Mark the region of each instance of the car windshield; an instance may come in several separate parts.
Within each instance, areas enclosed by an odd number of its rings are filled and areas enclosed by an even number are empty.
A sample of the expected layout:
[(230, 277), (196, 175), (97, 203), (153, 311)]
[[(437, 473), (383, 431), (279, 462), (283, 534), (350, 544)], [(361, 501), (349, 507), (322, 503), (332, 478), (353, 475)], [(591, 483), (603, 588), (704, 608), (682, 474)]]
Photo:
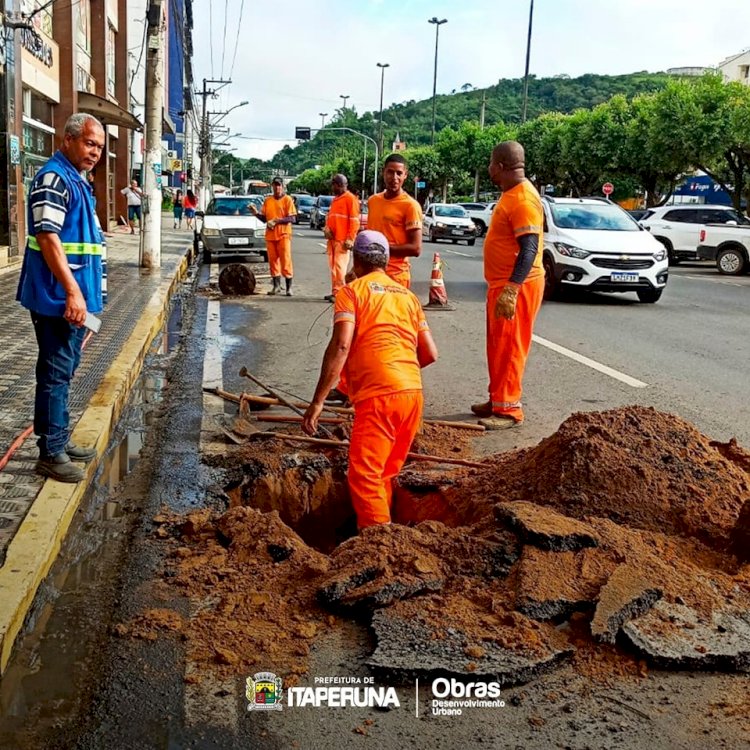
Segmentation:
[(206, 210), (206, 215), (233, 216), (252, 216), (249, 206), (254, 204), (258, 209), (258, 203), (246, 197), (243, 198), (217, 198), (211, 201)]
[(435, 208), (435, 215), (443, 217), (466, 217), (467, 213), (465, 209), (457, 205), (437, 205)]
[(311, 196), (301, 196), (297, 198), (297, 207), (311, 207), (314, 203), (314, 198)]
[(615, 204), (602, 203), (598, 204), (552, 204), (551, 209), (554, 221), (559, 228), (585, 230), (618, 231), (640, 231), (639, 224), (621, 208)]
[(727, 212), (728, 216), (728, 220), (737, 222), (737, 224), (744, 225), (750, 225), (750, 221), (747, 217), (733, 209), (728, 211)]
[(319, 206), (323, 208), (328, 207), (332, 204), (333, 196), (319, 196)]

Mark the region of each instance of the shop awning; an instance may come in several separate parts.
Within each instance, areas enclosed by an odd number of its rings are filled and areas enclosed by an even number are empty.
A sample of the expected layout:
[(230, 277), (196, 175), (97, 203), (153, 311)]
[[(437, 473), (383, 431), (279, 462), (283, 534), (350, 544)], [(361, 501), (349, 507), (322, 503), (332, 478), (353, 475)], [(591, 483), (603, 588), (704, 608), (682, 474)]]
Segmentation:
[(79, 111), (86, 112), (95, 116), (105, 125), (114, 125), (135, 130), (142, 130), (143, 126), (141, 122), (132, 114), (118, 105), (102, 97), (83, 91), (78, 91), (78, 107)]

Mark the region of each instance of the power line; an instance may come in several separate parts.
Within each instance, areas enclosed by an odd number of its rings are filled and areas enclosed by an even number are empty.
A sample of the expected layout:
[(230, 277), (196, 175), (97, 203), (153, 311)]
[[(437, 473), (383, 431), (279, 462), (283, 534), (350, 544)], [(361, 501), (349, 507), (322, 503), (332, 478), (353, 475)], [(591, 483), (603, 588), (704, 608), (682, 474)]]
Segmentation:
[(210, 52), (211, 78), (215, 77), (214, 76), (213, 53), (213, 34), (212, 13), (213, 3), (209, 1), (209, 30)]
[(237, 53), (240, 35), (244, 5), (245, 0), (241, 0), (241, 3), (236, 37), (235, 44), (229, 76), (228, 76), (231, 80), (233, 72)]
[(224, 26), (223, 31), (222, 55), (221, 60), (221, 73), (220, 77), (224, 78), (223, 77), (224, 73), (224, 65), (226, 46), (227, 23), (228, 9), (228, 0), (225, 0)]

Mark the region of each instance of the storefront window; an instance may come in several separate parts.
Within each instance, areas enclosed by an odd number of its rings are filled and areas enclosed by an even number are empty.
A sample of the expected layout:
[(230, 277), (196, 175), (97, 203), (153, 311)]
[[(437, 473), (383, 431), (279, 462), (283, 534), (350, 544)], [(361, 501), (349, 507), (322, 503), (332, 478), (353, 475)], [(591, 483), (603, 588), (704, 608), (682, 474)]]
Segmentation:
[(115, 88), (116, 72), (115, 59), (116, 33), (112, 26), (109, 26), (107, 36), (106, 60), (107, 78), (107, 95), (115, 97)]

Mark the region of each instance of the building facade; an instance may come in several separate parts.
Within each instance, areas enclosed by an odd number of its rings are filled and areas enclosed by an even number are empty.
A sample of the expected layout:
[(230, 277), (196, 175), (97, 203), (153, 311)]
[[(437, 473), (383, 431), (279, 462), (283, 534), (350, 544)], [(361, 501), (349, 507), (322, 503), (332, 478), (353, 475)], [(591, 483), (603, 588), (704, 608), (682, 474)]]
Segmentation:
[(750, 85), (750, 48), (731, 56), (719, 63), (718, 68), (726, 81), (738, 81), (746, 85)]

